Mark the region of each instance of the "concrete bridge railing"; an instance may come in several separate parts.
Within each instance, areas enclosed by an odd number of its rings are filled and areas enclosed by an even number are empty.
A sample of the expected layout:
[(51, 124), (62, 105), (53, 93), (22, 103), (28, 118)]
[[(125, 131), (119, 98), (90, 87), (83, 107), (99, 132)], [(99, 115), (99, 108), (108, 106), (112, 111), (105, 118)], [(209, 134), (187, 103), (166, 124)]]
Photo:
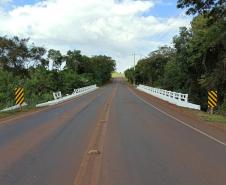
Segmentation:
[(93, 85), (89, 86), (77, 89), (74, 90), (73, 94), (78, 94), (86, 92), (97, 88), (97, 86), (96, 85)]
[[(71, 95), (67, 95), (63, 97), (58, 98), (51, 101), (50, 101), (36, 105), (36, 107), (40, 107), (49, 106), (64, 102), (65, 101), (72, 99), (78, 96), (83, 95), (96, 90), (97, 89), (99, 88), (95, 85), (90, 85), (92, 86), (82, 87), (84, 88), (75, 89), (73, 93)], [(62, 94), (59, 92), (61, 91), (57, 92), (58, 94)], [(54, 97), (55, 99), (55, 96)]]
[(161, 99), (169, 102), (170, 103), (174, 104), (178, 106), (189, 108), (196, 109), (200, 110), (200, 105), (198, 105), (191, 103), (188, 102), (188, 94), (184, 94), (176, 92), (169, 91), (162, 89), (151, 87), (143, 85), (140, 85), (136, 88), (151, 95)]

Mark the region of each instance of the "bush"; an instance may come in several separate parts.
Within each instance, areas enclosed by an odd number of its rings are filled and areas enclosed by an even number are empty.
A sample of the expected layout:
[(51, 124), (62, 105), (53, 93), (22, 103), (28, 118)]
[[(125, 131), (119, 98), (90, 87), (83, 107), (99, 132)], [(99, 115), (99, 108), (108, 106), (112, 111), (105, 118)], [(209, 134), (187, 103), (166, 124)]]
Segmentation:
[(225, 117), (226, 115), (226, 99), (224, 99), (224, 101), (220, 107), (220, 111), (222, 115), (223, 114)]

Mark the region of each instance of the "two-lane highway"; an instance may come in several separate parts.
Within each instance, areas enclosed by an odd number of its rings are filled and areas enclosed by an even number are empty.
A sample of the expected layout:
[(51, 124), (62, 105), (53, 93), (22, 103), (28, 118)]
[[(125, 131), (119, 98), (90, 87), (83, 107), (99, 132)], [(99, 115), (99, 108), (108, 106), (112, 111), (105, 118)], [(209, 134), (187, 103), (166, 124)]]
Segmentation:
[(105, 86), (96, 91), (60, 105), (16, 119), (0, 122), (0, 185), (222, 185), (226, 184), (226, 147), (210, 138), (186, 126), (142, 101), (134, 93), (122, 80), (115, 80), (113, 83)]

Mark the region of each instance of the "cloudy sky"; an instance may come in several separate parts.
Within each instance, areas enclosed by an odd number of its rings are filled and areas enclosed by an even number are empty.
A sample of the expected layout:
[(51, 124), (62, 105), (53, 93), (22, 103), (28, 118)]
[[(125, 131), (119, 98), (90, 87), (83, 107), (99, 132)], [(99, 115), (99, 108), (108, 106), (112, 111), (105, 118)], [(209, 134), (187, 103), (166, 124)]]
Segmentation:
[(182, 26), (188, 26), (190, 21), (190, 17), (184, 16), (183, 10), (176, 9), (176, 0), (0, 0), (0, 36), (8, 35), (9, 36), (30, 37), (31, 41), (46, 48), (60, 49), (63, 53), (68, 50), (77, 49), (82, 51), (82, 53), (90, 56), (102, 54), (109, 55), (117, 61), (117, 67), (118, 71), (122, 71), (132, 66), (133, 62), (132, 52), (137, 52), (136, 59), (146, 56), (149, 52), (155, 50), (160, 46), (172, 43), (172, 36), (178, 33), (178, 28)]

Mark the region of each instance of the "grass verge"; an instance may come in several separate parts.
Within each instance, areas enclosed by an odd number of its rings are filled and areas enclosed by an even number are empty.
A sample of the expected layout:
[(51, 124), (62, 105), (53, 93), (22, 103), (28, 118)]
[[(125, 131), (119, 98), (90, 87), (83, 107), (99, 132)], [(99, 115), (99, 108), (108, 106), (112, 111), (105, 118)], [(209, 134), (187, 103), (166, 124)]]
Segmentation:
[(195, 112), (201, 119), (210, 123), (218, 123), (225, 124), (226, 126), (226, 117), (222, 115), (216, 114), (210, 115), (209, 113), (201, 111), (197, 111), (197, 113), (195, 110)]
[(26, 106), (21, 110), (17, 109), (15, 110), (4, 112), (0, 112), (0, 120), (5, 118), (14, 116), (27, 112), (31, 111), (35, 109), (34, 107)]
[(124, 77), (124, 74), (122, 73), (117, 72), (113, 72), (112, 74), (112, 78), (117, 78)]

